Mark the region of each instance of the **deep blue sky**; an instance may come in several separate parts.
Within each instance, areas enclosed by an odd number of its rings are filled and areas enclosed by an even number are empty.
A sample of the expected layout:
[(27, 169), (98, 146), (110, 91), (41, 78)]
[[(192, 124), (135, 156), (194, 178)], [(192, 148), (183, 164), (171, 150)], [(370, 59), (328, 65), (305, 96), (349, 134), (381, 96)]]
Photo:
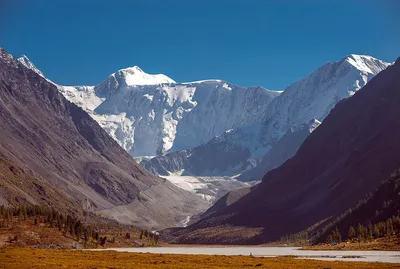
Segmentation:
[(138, 64), (147, 73), (163, 73), (178, 81), (187, 81), (214, 78), (224, 79), (243, 86), (260, 85), (270, 89), (281, 89), (306, 75), (327, 61), (335, 61), (351, 53), (370, 55), (391, 62), (400, 56), (400, 1), (365, 0), (327, 1), (322, 0), (306, 1), (258, 1), (159, 0), (128, 1), (50, 0), (46, 1), (32, 0), (0, 0), (0, 45), (15, 56), (25, 54), (53, 81), (65, 85), (82, 84), (91, 85), (99, 83), (116, 70)]

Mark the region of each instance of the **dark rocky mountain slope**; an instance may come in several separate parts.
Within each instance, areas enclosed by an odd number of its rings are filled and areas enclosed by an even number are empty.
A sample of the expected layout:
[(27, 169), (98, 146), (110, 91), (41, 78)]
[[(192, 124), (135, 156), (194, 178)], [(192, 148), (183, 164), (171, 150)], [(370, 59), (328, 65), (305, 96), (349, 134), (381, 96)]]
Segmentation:
[[(63, 204), (79, 212), (85, 211), (125, 223), (148, 228), (159, 228), (179, 225), (187, 216), (202, 212), (207, 206), (207, 202), (195, 195), (178, 188), (165, 180), (151, 174), (136, 163), (89, 115), (76, 105), (67, 101), (54, 85), (20, 63), (4, 50), (0, 48), (0, 159), (2, 166), (0, 173), (2, 180), (0, 187), (0, 204), (15, 204), (27, 202), (34, 204), (45, 203), (58, 207)], [(24, 175), (10, 181), (9, 172), (13, 170)], [(25, 178), (31, 178), (30, 183)]]
[[(341, 215), (321, 229), (320, 228), (319, 233), (310, 234), (314, 242), (326, 242), (329, 235), (337, 228), (340, 233), (342, 238), (348, 239), (348, 232), (350, 227), (356, 228), (360, 224), (365, 227), (373, 224), (374, 225), (380, 222), (385, 222), (391, 218), (400, 216), (400, 170), (397, 170), (372, 193), (365, 198), (359, 201), (357, 205), (349, 209)], [(384, 234), (379, 235), (384, 237)]]

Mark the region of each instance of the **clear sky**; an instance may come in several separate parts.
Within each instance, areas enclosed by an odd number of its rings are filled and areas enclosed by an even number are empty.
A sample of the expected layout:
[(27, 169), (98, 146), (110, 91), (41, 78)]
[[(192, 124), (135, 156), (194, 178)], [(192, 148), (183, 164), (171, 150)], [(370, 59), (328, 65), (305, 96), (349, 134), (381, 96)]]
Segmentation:
[(106, 0), (91, 1), (87, 0), (0, 0), (0, 45), (15, 56), (26, 54), (45, 75), (57, 83), (65, 85), (96, 85), (116, 70), (136, 65), (149, 73), (162, 73), (179, 82), (215, 78), (222, 79), (244, 86), (260, 85), (270, 89), (282, 89), (311, 72), (326, 62), (338, 60), (351, 53), (372, 55), (383, 60), (393, 62), (400, 54), (400, 0), (344, 0), (307, 0), (279, 1), (245, 0), (241, 1), (203, 0), (134, 0), (130, 1)]

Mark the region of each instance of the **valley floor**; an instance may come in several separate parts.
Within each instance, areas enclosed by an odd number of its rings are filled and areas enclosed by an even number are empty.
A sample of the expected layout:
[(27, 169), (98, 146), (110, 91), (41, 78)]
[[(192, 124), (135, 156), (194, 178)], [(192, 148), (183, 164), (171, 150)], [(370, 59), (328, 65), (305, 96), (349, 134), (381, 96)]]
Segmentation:
[(64, 250), (53, 250), (22, 248), (4, 248), (0, 250), (0, 268), (69, 268), (73, 269), (82, 268), (112, 268), (116, 269), (123, 268), (144, 268), (148, 269), (157, 268), (172, 268), (176, 269), (197, 268), (231, 268), (229, 269), (256, 267), (258, 268), (291, 269), (296, 269), (329, 268), (333, 269), (356, 268), (361, 269), (372, 268), (400, 268), (400, 264), (371, 263), (361, 262), (344, 262), (326, 261), (304, 260), (296, 259), (292, 257), (272, 258), (266, 258), (243, 256), (176, 255), (164, 254), (149, 254), (131, 253), (108, 251), (96, 252), (92, 251)]

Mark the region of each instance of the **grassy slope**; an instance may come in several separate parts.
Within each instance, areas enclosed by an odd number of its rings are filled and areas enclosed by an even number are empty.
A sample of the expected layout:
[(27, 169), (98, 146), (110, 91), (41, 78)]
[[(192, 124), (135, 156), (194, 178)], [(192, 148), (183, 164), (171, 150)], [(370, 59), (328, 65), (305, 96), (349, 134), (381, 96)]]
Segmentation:
[(367, 263), (359, 262), (345, 262), (302, 260), (297, 260), (293, 258), (260, 258), (244, 256), (219, 256), (197, 255), (172, 255), (121, 253), (110, 251), (101, 252), (81, 251), (54, 250), (32, 249), (21, 249), (8, 248), (4, 249), (0, 249), (0, 268), (89, 268), (112, 268), (116, 269), (123, 268), (133, 268), (137, 269), (144, 268), (172, 268), (176, 269), (195, 268), (229, 268), (233, 269), (238, 268), (248, 268), (253, 267), (262, 268), (287, 269), (338, 268), (342, 269), (349, 268), (356, 268), (360, 269), (373, 268), (400, 268), (400, 264)]

